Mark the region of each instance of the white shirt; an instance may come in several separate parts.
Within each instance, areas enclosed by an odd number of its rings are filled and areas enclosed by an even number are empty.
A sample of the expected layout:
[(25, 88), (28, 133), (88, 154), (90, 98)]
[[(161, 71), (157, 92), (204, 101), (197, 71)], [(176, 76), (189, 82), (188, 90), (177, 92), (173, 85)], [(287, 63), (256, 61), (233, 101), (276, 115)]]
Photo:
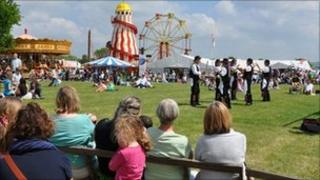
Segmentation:
[(12, 67), (12, 70), (15, 71), (16, 69), (21, 67), (22, 63), (21, 59), (17, 58), (15, 59), (13, 59), (11, 63)]
[(252, 71), (252, 66), (248, 65), (247, 65), (245, 69), (246, 72), (248, 72)]
[(22, 77), (20, 73), (18, 75), (17, 73), (13, 73), (12, 78), (12, 82), (14, 85), (18, 85), (20, 82), (21, 77)]
[(224, 67), (222, 67), (220, 73), (221, 76), (225, 76), (227, 73), (227, 69)]
[(266, 66), (262, 69), (263, 73), (269, 73), (270, 71), (270, 70), (269, 66)]
[(191, 68), (192, 68), (192, 72), (195, 76), (196, 75), (200, 76), (201, 74), (200, 68), (198, 64), (193, 64)]

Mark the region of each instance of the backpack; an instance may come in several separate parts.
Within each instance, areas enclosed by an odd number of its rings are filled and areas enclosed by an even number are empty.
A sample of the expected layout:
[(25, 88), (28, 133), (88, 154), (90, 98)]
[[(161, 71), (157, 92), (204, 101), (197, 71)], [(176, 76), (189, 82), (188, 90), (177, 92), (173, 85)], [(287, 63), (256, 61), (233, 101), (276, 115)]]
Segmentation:
[(304, 131), (306, 131), (312, 133), (320, 133), (320, 119), (311, 119), (305, 118), (307, 119), (304, 119), (302, 124), (301, 125), (300, 129)]

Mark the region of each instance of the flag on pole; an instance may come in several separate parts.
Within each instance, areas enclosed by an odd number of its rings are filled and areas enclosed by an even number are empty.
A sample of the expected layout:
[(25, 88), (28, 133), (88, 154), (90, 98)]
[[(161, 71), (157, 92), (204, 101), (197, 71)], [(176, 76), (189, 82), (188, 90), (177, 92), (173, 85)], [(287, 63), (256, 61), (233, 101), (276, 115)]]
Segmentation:
[(216, 40), (214, 34), (210, 35), (212, 36), (212, 44), (213, 48), (215, 48), (216, 42), (215, 43)]

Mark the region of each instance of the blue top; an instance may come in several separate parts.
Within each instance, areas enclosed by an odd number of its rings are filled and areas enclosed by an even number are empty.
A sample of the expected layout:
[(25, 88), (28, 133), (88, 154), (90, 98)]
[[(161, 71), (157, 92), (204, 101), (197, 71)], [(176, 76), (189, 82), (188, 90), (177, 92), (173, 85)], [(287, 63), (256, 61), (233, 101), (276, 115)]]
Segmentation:
[(3, 82), (4, 88), (3, 93), (5, 96), (9, 96), (12, 95), (11, 85), (11, 81), (9, 79), (5, 79)]
[[(9, 147), (9, 153), (17, 166), (23, 174), (27, 179), (60, 179), (58, 180), (70, 179), (72, 176), (71, 168), (71, 164), (68, 158), (52, 144), (46, 141), (37, 139), (21, 139), (16, 141)], [(11, 180), (17, 179), (13, 173), (8, 166), (4, 159), (0, 155), (0, 179)]]
[[(68, 116), (58, 115), (53, 117), (55, 124), (55, 134), (49, 139), (52, 143), (59, 147), (79, 146), (94, 147), (93, 137), (94, 125), (91, 120), (89, 116), (85, 114), (76, 114), (73, 116)], [(68, 156), (71, 161), (73, 168), (80, 168), (85, 167), (86, 163), (86, 157), (84, 156), (68, 154)]]

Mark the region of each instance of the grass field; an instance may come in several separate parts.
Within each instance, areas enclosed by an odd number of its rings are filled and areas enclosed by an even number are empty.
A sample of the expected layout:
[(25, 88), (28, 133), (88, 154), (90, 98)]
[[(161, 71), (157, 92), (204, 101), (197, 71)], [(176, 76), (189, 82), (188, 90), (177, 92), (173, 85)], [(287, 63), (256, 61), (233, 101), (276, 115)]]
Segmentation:
[[(243, 100), (243, 93), (238, 93), (238, 100), (232, 103), (233, 127), (234, 129), (243, 133), (247, 136), (247, 148), (246, 163), (250, 168), (306, 179), (319, 179), (320, 175), (319, 164), (320, 162), (319, 135), (315, 135), (301, 132), (298, 128), (302, 122), (300, 119), (316, 112), (319, 117), (319, 96), (292, 95), (288, 94), (288, 86), (283, 86), (278, 90), (271, 90), (272, 102), (262, 102), (261, 100), (258, 86), (254, 86), (253, 91), (253, 95), (254, 101), (252, 106), (245, 106)], [(201, 90), (201, 106), (197, 108), (189, 106), (190, 87), (185, 84), (156, 84), (156, 88), (150, 89), (137, 89), (130, 87), (118, 87), (120, 91), (114, 92), (106, 92), (97, 94), (91, 84), (86, 82), (63, 82), (64, 85), (68, 84), (76, 88), (80, 95), (81, 100), (82, 112), (88, 112), (96, 114), (98, 118), (108, 117), (112, 117), (119, 101), (124, 97), (130, 95), (134, 95), (142, 99), (143, 105), (143, 113), (152, 117), (156, 127), (159, 124), (155, 114), (155, 109), (162, 98), (172, 98), (178, 102), (180, 109), (180, 115), (175, 125), (176, 131), (187, 136), (190, 140), (194, 148), (198, 138), (202, 133), (202, 120), (205, 108), (213, 99), (213, 92), (204, 87)], [(37, 100), (50, 114), (54, 114), (55, 104), (55, 97), (58, 87), (47, 87), (48, 82), (43, 83), (43, 90), (44, 100)]]

